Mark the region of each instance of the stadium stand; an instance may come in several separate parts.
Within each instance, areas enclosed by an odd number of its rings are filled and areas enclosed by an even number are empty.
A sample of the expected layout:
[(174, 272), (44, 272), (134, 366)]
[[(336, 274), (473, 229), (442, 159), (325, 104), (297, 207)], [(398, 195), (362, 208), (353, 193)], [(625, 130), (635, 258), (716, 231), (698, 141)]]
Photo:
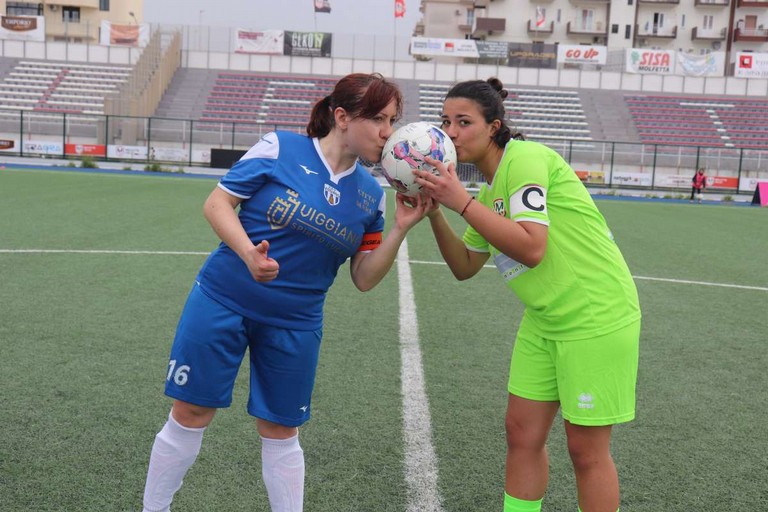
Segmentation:
[[(528, 89), (513, 87), (507, 88), (509, 95), (504, 102), (510, 123), (530, 139), (543, 142), (568, 140), (573, 141), (592, 141), (593, 137), (578, 92), (564, 89)], [(422, 121), (439, 124), (442, 102), (451, 84), (421, 83), (419, 87), (419, 108)]]
[(759, 149), (768, 149), (768, 101), (757, 99), (727, 98), (718, 98), (695, 96), (626, 95), (625, 100), (638, 130), (641, 141), (650, 144), (667, 144), (732, 148)]
[(84, 114), (104, 114), (104, 96), (114, 93), (119, 85), (130, 75), (131, 67), (122, 66), (45, 61), (16, 60), (12, 68), (4, 73), (0, 86), (0, 103), (3, 107), (38, 112)]
[(200, 121), (223, 122), (235, 122), (265, 124), (278, 126), (284, 129), (303, 129), (307, 124), (312, 105), (319, 99), (330, 93), (337, 79), (311, 76), (289, 75), (270, 75), (250, 73), (219, 72), (211, 89), (200, 117)]

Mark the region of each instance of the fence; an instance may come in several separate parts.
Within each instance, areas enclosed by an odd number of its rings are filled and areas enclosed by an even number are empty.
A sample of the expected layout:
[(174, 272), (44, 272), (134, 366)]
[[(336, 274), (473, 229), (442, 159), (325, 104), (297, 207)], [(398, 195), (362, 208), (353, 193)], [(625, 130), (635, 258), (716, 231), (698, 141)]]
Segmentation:
[[(247, 150), (265, 133), (278, 129), (296, 130), (295, 126), (289, 127), (262, 123), (216, 122), (146, 117), (42, 113), (0, 109), (0, 149), (0, 156), (28, 156), (77, 160), (86, 157), (129, 164), (160, 164), (180, 166), (209, 166), (211, 149)], [(768, 180), (768, 150), (761, 150), (715, 147), (696, 147), (603, 141), (562, 141), (546, 143), (566, 159), (585, 183), (592, 186), (657, 190), (688, 189), (693, 172), (701, 166), (707, 169), (710, 189), (728, 193), (751, 193), (759, 180)], [(468, 183), (480, 183), (483, 177), (471, 166), (461, 164), (458, 169), (461, 179)]]

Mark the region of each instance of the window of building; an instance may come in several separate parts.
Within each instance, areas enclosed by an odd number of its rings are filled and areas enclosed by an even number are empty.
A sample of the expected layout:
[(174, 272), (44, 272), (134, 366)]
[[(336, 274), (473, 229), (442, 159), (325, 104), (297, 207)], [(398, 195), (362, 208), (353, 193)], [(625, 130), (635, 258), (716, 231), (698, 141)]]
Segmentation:
[(110, 4), (109, 0), (99, 0), (99, 10), (102, 11), (109, 11), (110, 9)]
[(627, 24), (625, 27), (625, 39), (631, 39), (631, 25)]
[(62, 8), (62, 21), (70, 23), (80, 23), (80, 7), (64, 6)]
[(13, 16), (43, 16), (43, 4), (39, 3), (21, 2), (14, 2), (10, 1), (6, 3), (6, 15)]
[(702, 28), (705, 30), (712, 30), (714, 17), (713, 15), (704, 15), (703, 20)]
[(614, 34), (618, 34), (619, 32), (619, 24), (612, 24), (611, 27), (611, 33)]

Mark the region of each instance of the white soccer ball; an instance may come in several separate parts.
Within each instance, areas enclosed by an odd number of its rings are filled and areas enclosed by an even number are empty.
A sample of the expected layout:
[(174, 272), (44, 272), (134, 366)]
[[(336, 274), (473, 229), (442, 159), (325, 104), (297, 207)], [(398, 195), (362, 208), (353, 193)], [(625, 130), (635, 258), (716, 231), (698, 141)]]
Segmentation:
[(421, 187), (414, 182), (413, 169), (430, 170), (435, 174), (439, 172), (432, 166), (424, 162), (424, 157), (428, 156), (448, 164), (457, 160), (456, 150), (454, 144), (445, 132), (439, 128), (427, 122), (414, 122), (401, 127), (394, 132), (387, 141), (382, 152), (381, 164), (385, 178), (393, 188), (404, 195), (413, 197), (418, 194)]

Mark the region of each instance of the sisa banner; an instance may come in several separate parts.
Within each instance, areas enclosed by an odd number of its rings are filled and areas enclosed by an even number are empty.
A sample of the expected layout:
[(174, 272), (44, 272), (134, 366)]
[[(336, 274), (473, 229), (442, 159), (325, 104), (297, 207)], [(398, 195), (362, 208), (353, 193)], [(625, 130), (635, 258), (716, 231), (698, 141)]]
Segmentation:
[(669, 50), (663, 50), (641, 49), (631, 48), (626, 51), (625, 69), (627, 73), (650, 74), (673, 74), (675, 67), (675, 51)]
[(119, 46), (142, 47), (146, 46), (150, 37), (150, 28), (148, 24), (118, 24), (112, 23), (106, 20), (102, 20), (100, 30), (100, 44), (106, 46)]

